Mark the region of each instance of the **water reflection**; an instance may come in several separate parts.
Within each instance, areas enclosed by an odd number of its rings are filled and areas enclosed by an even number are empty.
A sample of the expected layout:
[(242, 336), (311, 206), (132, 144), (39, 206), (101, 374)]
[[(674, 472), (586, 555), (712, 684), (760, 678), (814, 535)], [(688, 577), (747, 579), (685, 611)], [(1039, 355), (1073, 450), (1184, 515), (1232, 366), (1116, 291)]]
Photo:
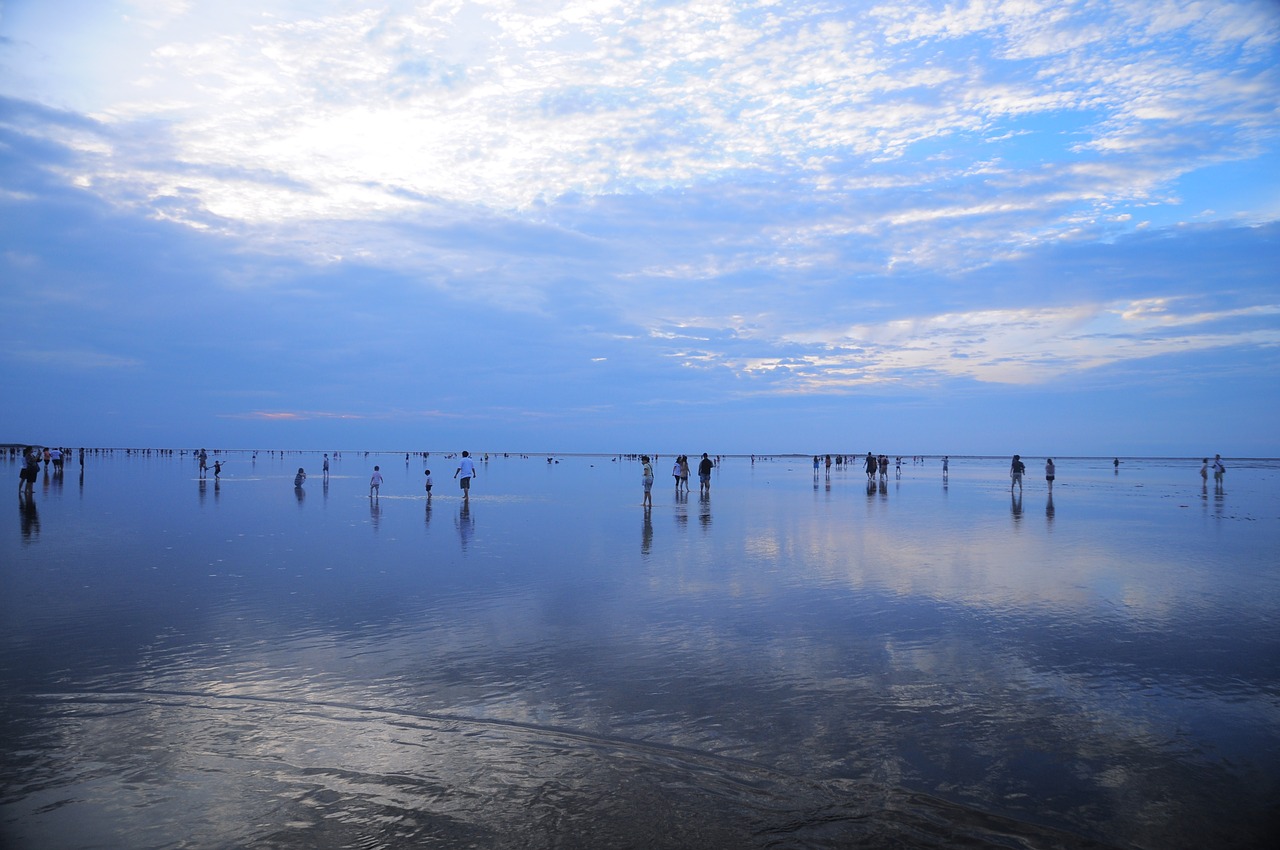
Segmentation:
[(643, 511), (642, 529), (641, 550), (642, 555), (647, 556), (651, 553), (652, 549), (653, 539), (652, 511), (650, 507), (646, 506)]
[(34, 495), (20, 491), (19, 496), (20, 527), (23, 543), (28, 544), (35, 541), (39, 537), (40, 527), (39, 514)]
[[(1073, 471), (1064, 521), (1024, 522), (1010, 535), (1001, 467), (984, 477), (966, 462), (940, 497), (934, 478), (906, 469), (892, 496), (857, 476), (833, 475), (830, 496), (809, 495), (809, 470), (718, 478), (714, 536), (709, 496), (695, 503), (703, 535), (654, 533), (650, 510), (642, 512), (641, 546), (634, 546), (634, 470), (575, 469), (572, 458), (557, 466), (554, 491), (514, 461), (491, 463), (485, 491), (486, 537), (475, 538), (475, 507), (460, 499), (453, 517), (459, 538), (430, 529), (431, 501), (420, 518), (394, 463), (386, 511), (363, 520), (365, 480), (336, 478), (328, 511), (287, 509), (278, 477), (230, 483), (217, 510), (200, 515), (189, 498), (190, 467), (147, 476), (128, 464), (99, 470), (80, 501), (52, 495), (41, 516), (45, 534), (9, 523), (0, 539), (5, 587), (0, 599), (0, 719), (6, 728), (0, 845), (86, 847), (106, 828), (121, 846), (606, 846), (793, 847), (1132, 846), (1172, 848), (1262, 846), (1280, 780), (1280, 690), (1276, 494), (1273, 478), (1194, 510), (1195, 480), (1153, 479), (1133, 464), (1117, 488), (1104, 461), (1090, 479)], [(687, 498), (671, 508), (677, 533), (689, 520)]]
[(458, 532), (461, 549), (464, 554), (466, 553), (475, 530), (475, 523), (469, 498), (464, 497), (459, 504), (459, 509), (455, 519), (455, 525)]

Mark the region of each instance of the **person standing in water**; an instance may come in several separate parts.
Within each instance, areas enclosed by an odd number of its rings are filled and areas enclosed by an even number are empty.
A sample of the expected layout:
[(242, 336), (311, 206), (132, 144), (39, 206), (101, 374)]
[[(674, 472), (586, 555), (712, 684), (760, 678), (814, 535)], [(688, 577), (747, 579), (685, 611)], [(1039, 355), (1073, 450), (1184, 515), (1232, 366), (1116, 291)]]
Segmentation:
[(641, 459), (643, 464), (642, 471), (643, 501), (643, 506), (647, 508), (652, 508), (652, 495), (651, 491), (654, 480), (654, 475), (652, 466), (648, 455), (642, 455)]
[(327, 481), (329, 477), (330, 465), (329, 455), (326, 453), (324, 456), (322, 471), (323, 475), (323, 479)]
[(427, 500), (430, 501), (432, 496), (433, 481), (430, 469), (426, 469), (424, 473), (425, 477), (425, 489)]
[(40, 456), (38, 450), (33, 447), (29, 446), (23, 451), (23, 467), (20, 472), (19, 487), (19, 493), (32, 494), (35, 482), (39, 475)]
[(710, 488), (711, 474), (713, 467), (713, 462), (709, 459), (708, 454), (704, 452), (698, 466), (698, 470), (700, 482), (700, 494), (709, 495)]
[(455, 471), (454, 478), (459, 480), (460, 486), (464, 496), (464, 501), (469, 501), (469, 493), (471, 484), (471, 480), (475, 477), (475, 467), (474, 462), (471, 458), (468, 451), (464, 450), (458, 467)]
[[(295, 488), (301, 488), (303, 483), (307, 477), (304, 468), (300, 467), (297, 472), (294, 482)], [(220, 464), (215, 464), (215, 478), (220, 468)]]
[(1011, 494), (1015, 484), (1018, 488), (1019, 494), (1021, 494), (1023, 483), (1022, 481), (1025, 470), (1025, 465), (1020, 459), (1020, 455), (1015, 454), (1012, 459), (1010, 472), (1011, 478)]
[(1048, 487), (1048, 491), (1051, 495), (1053, 488), (1053, 483), (1055, 479), (1055, 465), (1052, 458), (1047, 458), (1045, 466), (1045, 476)]
[(372, 498), (380, 496), (380, 487), (383, 482), (383, 477), (380, 471), (380, 466), (375, 465), (373, 473), (370, 480), (370, 497)]

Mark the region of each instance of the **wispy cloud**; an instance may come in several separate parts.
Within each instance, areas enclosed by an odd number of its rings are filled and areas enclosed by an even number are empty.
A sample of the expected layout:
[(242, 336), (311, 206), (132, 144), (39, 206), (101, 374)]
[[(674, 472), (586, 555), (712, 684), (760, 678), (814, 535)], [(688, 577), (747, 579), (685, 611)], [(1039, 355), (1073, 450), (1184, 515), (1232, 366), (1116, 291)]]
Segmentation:
[[(1255, 359), (1276, 346), (1275, 225), (1280, 140), (1280, 8), (1263, 0), (1036, 0), (830, 4), (777, 0), (640, 3), (618, 0), (338, 3), (133, 1), (56, 25), (44, 4), (27, 4), (0, 19), (0, 204), (7, 226), (0, 235), (0, 303), (17, 321), (5, 357), (33, 369), (155, 374), (155, 397), (188, 390), (224, 422), (422, 428), (464, 427), (473, 421), (566, 423), (569, 410), (614, 421), (616, 406), (809, 398), (867, 390), (1051, 389), (1066, 378), (1182, 357)], [(218, 408), (235, 392), (251, 409)]]

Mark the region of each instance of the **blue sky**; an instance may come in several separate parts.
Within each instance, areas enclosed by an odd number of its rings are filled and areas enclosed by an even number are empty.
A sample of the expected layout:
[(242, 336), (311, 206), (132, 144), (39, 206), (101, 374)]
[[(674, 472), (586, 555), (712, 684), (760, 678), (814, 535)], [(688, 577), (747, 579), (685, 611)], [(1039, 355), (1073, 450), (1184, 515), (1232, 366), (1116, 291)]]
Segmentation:
[(1020, 0), (1008, 2), (679, 2), (515, 0), (375, 3), (256, 0), (0, 1), (0, 296), (8, 321), (0, 352), (8, 386), (0, 403), (1, 440), (111, 445), (523, 451), (831, 452), (1280, 456), (1280, 5), (1270, 0)]

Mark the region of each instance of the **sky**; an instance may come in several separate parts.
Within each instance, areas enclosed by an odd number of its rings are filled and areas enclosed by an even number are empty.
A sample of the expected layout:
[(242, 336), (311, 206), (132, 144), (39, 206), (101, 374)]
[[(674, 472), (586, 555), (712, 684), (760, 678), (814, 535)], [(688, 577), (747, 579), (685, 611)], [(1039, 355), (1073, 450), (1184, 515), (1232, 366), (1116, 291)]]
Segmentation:
[(0, 442), (117, 446), (526, 452), (795, 453), (1280, 456), (1280, 3), (1275, 0), (828, 0), (823, 1), (461, 0), (365, 3), (318, 0), (0, 0), (0, 369)]

